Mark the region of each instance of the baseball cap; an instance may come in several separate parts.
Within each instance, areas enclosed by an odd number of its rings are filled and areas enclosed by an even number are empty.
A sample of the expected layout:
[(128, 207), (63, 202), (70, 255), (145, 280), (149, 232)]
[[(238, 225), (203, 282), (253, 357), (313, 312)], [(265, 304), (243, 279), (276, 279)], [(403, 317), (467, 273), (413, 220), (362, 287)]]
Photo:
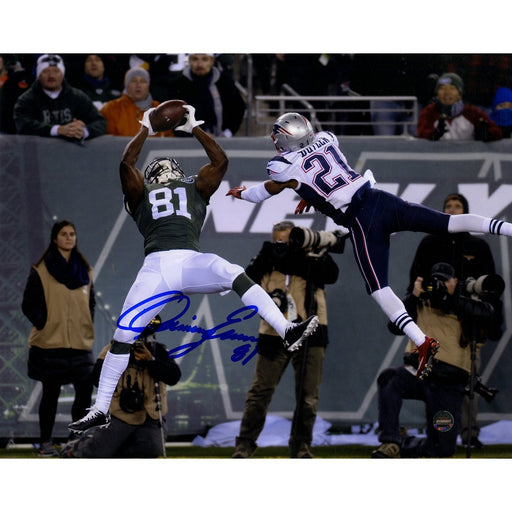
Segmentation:
[(444, 262), (440, 262), (434, 265), (433, 264), (430, 275), (433, 277), (438, 277), (442, 279), (447, 280), (455, 277), (455, 271), (453, 267), (449, 264)]

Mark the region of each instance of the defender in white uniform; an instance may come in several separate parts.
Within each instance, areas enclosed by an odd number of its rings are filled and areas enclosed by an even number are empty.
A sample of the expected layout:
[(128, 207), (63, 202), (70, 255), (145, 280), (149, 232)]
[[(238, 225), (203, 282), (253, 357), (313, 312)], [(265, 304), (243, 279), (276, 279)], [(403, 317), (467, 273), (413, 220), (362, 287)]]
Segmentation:
[(352, 169), (340, 149), (337, 138), (330, 132), (315, 133), (309, 121), (299, 113), (286, 113), (278, 118), (273, 126), (271, 137), (279, 154), (267, 163), (269, 180), (248, 189), (244, 187), (235, 187), (226, 194), (237, 198), (257, 203), (279, 193), (286, 188), (294, 189), (302, 198), (296, 211), (300, 213), (307, 207), (311, 206), (333, 219), (336, 224), (345, 226), (349, 231), (357, 264), (364, 278), (367, 291), (394, 324), (413, 340), (419, 353), (419, 364), (416, 375), (421, 379), (428, 375), (432, 367), (432, 358), (439, 348), (439, 343), (425, 334), (408, 314), (402, 302), (391, 289), (388, 282), (390, 234), (401, 231), (419, 231), (435, 234), (459, 232), (476, 232), (512, 236), (512, 224), (506, 222), (471, 214), (466, 214), (451, 216), (420, 205), (407, 202), (393, 195), (374, 187), (375, 181), (370, 170), (362, 175)]

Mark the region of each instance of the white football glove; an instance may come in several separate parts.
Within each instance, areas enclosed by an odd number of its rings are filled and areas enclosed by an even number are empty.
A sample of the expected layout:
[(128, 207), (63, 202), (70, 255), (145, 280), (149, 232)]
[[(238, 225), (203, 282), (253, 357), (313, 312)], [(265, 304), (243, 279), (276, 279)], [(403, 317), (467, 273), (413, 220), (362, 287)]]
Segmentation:
[(196, 110), (193, 106), (189, 105), (182, 105), (187, 111), (184, 117), (186, 121), (184, 124), (179, 126), (174, 129), (177, 131), (183, 131), (187, 133), (192, 133), (193, 128), (202, 124), (204, 124), (204, 120), (197, 121), (195, 118), (195, 110)]
[(150, 135), (155, 135), (156, 133), (153, 129), (150, 122), (149, 117), (150, 113), (155, 109), (154, 107), (149, 109), (144, 112), (142, 120), (139, 121), (140, 124), (148, 128), (149, 134)]

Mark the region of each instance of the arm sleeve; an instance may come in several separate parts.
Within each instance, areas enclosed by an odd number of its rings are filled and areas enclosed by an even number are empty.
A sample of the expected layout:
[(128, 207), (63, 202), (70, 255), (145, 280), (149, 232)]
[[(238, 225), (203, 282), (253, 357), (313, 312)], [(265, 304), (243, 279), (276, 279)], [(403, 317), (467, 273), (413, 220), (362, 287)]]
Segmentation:
[(18, 99), (14, 107), (13, 116), (16, 128), (18, 134), (29, 135), (37, 135), (50, 138), (52, 125), (39, 120), (39, 110), (34, 98), (30, 95), (26, 96), (22, 95)]
[(333, 259), (327, 252), (319, 258), (309, 257), (306, 258), (306, 262), (310, 265), (310, 279), (317, 284), (322, 286), (325, 284), (333, 284), (337, 281), (339, 274), (339, 270), (338, 266)]
[(95, 309), (96, 303), (94, 287), (93, 283), (91, 283), (90, 293), (89, 300), (89, 307), (92, 320), (94, 321)]
[(86, 94), (79, 91), (81, 93), (78, 99), (79, 111), (75, 117), (82, 120), (85, 124), (86, 128), (89, 133), (88, 138), (91, 139), (98, 136), (106, 134), (107, 122), (105, 118), (97, 109), (87, 96)]
[(24, 314), (36, 328), (40, 330), (44, 328), (47, 318), (47, 309), (45, 299), (43, 286), (39, 276), (36, 270), (32, 268), (28, 277), (22, 300), (22, 310)]
[(426, 279), (429, 277), (430, 269), (425, 259), (428, 254), (429, 256), (432, 252), (432, 249), (428, 247), (428, 243), (425, 238), (419, 244), (414, 257), (409, 273), (409, 284), (407, 290), (408, 294), (412, 292), (414, 288), (414, 284), (418, 276)]
[(420, 113), (418, 121), (418, 137), (424, 139), (433, 140), (435, 136), (436, 127), (435, 126), (436, 116), (436, 112), (433, 106), (429, 105), (423, 109)]
[(499, 140), (503, 137), (500, 127), (484, 112), (480, 109), (472, 105), (466, 105), (463, 113), (474, 126), (474, 132), (475, 140), (479, 140), (485, 142)]
[(259, 203), (271, 197), (271, 194), (266, 190), (264, 181), (262, 183), (246, 189), (241, 192), (240, 197), (244, 200), (254, 203)]
[(264, 275), (271, 272), (273, 268), (272, 245), (270, 241), (265, 241), (259, 253), (253, 258), (251, 260), (246, 268), (246, 275), (256, 283), (260, 284)]
[(148, 371), (152, 378), (159, 382), (161, 381), (171, 386), (176, 384), (181, 377), (181, 372), (180, 368), (172, 357), (169, 357), (168, 352), (165, 346), (157, 343), (154, 357), (156, 358), (152, 361), (148, 361), (147, 366)]

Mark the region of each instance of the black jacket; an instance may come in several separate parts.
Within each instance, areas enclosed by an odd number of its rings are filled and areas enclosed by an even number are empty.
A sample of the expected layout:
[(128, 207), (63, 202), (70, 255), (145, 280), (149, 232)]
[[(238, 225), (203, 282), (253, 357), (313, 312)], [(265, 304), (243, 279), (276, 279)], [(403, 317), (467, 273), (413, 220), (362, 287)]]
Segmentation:
[[(407, 290), (410, 294), (414, 287), (414, 282), (418, 276), (423, 277), (425, 284), (429, 278), (432, 266), (439, 262), (446, 262), (453, 266), (459, 282), (459, 288), (464, 296), (465, 280), (471, 276), (476, 279), (483, 275), (495, 274), (495, 264), (490, 248), (486, 241), (479, 237), (464, 232), (462, 233), (451, 233), (440, 235), (429, 235), (423, 238), (418, 247), (410, 271), (410, 282)], [(493, 318), (487, 332), (488, 339), (495, 341), (500, 339), (503, 332), (503, 303), (498, 297), (491, 299), (486, 299), (494, 308)]]
[(54, 99), (50, 98), (43, 90), (39, 81), (35, 81), (31, 87), (19, 97), (14, 107), (14, 120), (18, 134), (50, 137), (52, 126), (70, 123), (75, 118), (84, 122), (89, 133), (89, 139), (106, 134), (106, 120), (98, 111), (89, 98), (84, 92), (71, 86), (64, 79), (62, 89), (58, 97)]
[[(288, 253), (281, 256), (276, 255), (272, 248), (273, 243), (266, 241), (259, 252), (250, 262), (246, 269), (246, 274), (257, 283), (261, 284), (263, 277), (275, 270), (286, 275), (296, 275), (305, 279), (307, 283), (304, 301), (307, 314), (315, 314), (314, 292), (319, 288), (323, 289), (325, 284), (333, 284), (338, 280), (339, 268), (328, 252), (319, 257), (308, 257), (302, 249), (295, 250), (289, 249)], [(275, 337), (261, 333), (258, 340), (258, 351), (270, 358), (279, 345), (275, 341)], [(309, 346), (326, 346), (329, 342), (327, 325), (319, 325), (317, 329), (308, 339)]]
[[(168, 97), (183, 100), (196, 108), (195, 119), (206, 121), (200, 128), (217, 136), (224, 130), (229, 129), (233, 135), (240, 129), (246, 107), (245, 102), (232, 79), (214, 67), (209, 78), (205, 79), (193, 76), (188, 68), (184, 70), (183, 74), (170, 82)], [(183, 132), (177, 131), (176, 136), (182, 136)]]
[(481, 238), (465, 233), (451, 233), (440, 235), (429, 235), (423, 238), (418, 247), (410, 271), (410, 280), (407, 292), (413, 291), (415, 279), (419, 276), (428, 279), (433, 265), (440, 262), (446, 262), (453, 266), (459, 282), (463, 282), (469, 277), (477, 278), (482, 275), (495, 273), (495, 263), (488, 244)]

